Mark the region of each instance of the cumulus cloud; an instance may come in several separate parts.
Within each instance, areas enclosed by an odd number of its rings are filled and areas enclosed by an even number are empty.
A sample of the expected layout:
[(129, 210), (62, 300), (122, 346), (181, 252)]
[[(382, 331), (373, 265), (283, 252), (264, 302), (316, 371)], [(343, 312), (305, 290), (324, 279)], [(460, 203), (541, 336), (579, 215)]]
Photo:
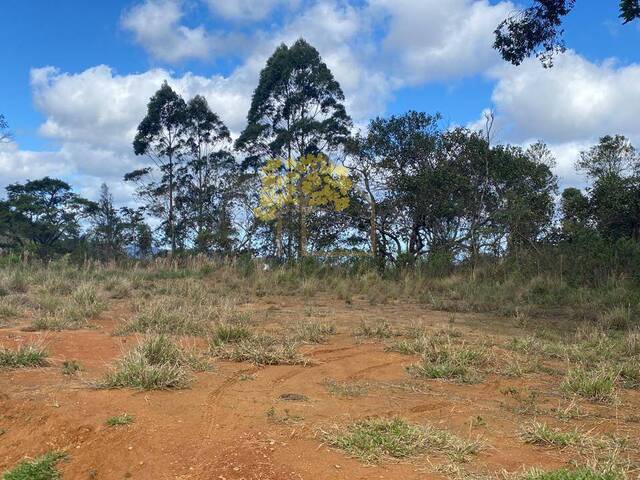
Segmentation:
[(124, 13), (121, 20), (122, 27), (133, 34), (135, 41), (143, 47), (156, 59), (170, 63), (175, 63), (194, 58), (205, 60), (239, 47), (245, 43), (242, 35), (216, 32), (210, 32), (202, 25), (191, 28), (181, 23), (184, 15), (182, 0), (145, 0), (144, 3), (136, 5)]
[(640, 65), (619, 65), (613, 59), (600, 63), (592, 63), (574, 52), (569, 52), (556, 58), (553, 69), (543, 69), (534, 58), (517, 68), (504, 66), (493, 71), (490, 75), (498, 81), (491, 97), (502, 122), (512, 127), (511, 137), (516, 140), (534, 136), (546, 139), (550, 142), (563, 142), (595, 138), (610, 133), (620, 133), (640, 139)]
[[(496, 117), (494, 132), (498, 141), (526, 145), (539, 139), (548, 143), (557, 160), (556, 172), (564, 185), (585, 186), (585, 177), (574, 170), (574, 165), (580, 153), (598, 142), (601, 136), (620, 133), (630, 138), (636, 144), (640, 143), (640, 124), (637, 120), (640, 116), (640, 64), (623, 65), (612, 59), (594, 64), (571, 50), (555, 59), (553, 69), (543, 69), (535, 58), (528, 60), (518, 67), (504, 65), (490, 70), (488, 76), (496, 81), (491, 99)], [(485, 125), (482, 117), (478, 120), (469, 124), (469, 128), (480, 129)]]
[(370, 0), (370, 11), (384, 18), (387, 24), (387, 30), (382, 43), (383, 49), (397, 73), (394, 75), (397, 82), (415, 84), (433, 80), (440, 80), (476, 74), (501, 62), (499, 56), (492, 48), (494, 39), (493, 32), (497, 25), (515, 8), (511, 2), (503, 1), (493, 4), (486, 0), (451, 0), (444, 2), (440, 0)]

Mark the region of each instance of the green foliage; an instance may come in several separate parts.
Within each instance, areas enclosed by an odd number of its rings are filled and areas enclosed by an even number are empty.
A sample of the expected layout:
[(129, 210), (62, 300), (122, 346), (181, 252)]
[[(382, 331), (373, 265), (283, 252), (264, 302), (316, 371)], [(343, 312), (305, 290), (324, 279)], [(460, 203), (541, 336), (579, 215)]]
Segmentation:
[(62, 477), (56, 468), (58, 462), (67, 457), (66, 453), (58, 452), (52, 452), (33, 460), (24, 460), (11, 470), (3, 473), (3, 480), (57, 480)]

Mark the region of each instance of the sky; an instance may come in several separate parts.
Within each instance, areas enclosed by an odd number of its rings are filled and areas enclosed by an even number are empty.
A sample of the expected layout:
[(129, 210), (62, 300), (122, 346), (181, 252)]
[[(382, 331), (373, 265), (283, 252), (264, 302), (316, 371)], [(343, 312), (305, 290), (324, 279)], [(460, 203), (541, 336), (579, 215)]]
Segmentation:
[(495, 113), (494, 142), (526, 145), (543, 139), (555, 153), (561, 186), (584, 186), (584, 179), (572, 168), (581, 150), (589, 148), (604, 134), (623, 133), (640, 148), (640, 21), (623, 26), (618, 18), (617, 0), (579, 0), (564, 24), (568, 51), (556, 58), (554, 68), (544, 69), (534, 57), (517, 68), (504, 62), (492, 48), (494, 28), (520, 5), (517, 1), (487, 0), (128, 0), (91, 1), (79, 0), (3, 0), (0, 17), (0, 110), (10, 125), (14, 141), (0, 146), (0, 187), (47, 175), (65, 179), (84, 196), (95, 199), (101, 182), (108, 183), (119, 205), (133, 202), (133, 188), (122, 181), (123, 174), (145, 164), (145, 158), (133, 156), (132, 143), (137, 125), (144, 116), (148, 99), (165, 80), (187, 99), (201, 93), (236, 136), (243, 129), (251, 96), (266, 60), (280, 42), (290, 44), (301, 36), (317, 48), (345, 92), (347, 109), (357, 126), (365, 128), (371, 118), (415, 110), (442, 114), (444, 124), (480, 128), (485, 110)]

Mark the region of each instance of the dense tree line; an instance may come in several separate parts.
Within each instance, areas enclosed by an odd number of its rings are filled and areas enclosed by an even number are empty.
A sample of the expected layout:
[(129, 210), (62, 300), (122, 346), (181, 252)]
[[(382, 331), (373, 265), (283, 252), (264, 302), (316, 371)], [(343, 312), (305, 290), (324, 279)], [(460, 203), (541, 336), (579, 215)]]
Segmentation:
[(373, 119), (364, 131), (356, 132), (347, 113), (341, 88), (316, 50), (302, 39), (290, 47), (280, 45), (262, 71), (247, 117), (247, 125), (233, 145), (228, 129), (202, 96), (184, 100), (166, 81), (150, 100), (133, 142), (133, 152), (148, 161), (145, 167), (125, 174), (124, 179), (136, 185), (139, 207), (116, 209), (108, 187), (104, 184), (96, 202), (79, 197), (65, 181), (48, 178), (9, 185), (0, 207), (0, 244), (4, 249), (28, 250), (45, 257), (67, 252), (79, 252), (105, 260), (128, 256), (145, 257), (165, 249), (172, 254), (191, 253), (226, 256), (244, 253), (286, 260), (315, 256), (363, 254), (378, 266), (424, 264), (440, 270), (466, 264), (475, 272), (477, 265), (536, 257), (536, 263), (562, 256), (579, 271), (615, 268), (637, 274), (640, 255), (640, 156), (625, 136), (604, 136), (597, 145), (582, 153), (575, 166), (591, 181), (586, 191), (568, 187), (560, 194), (551, 153), (542, 141), (527, 147), (491, 144), (491, 115), (484, 131), (443, 127), (440, 116), (413, 111), (391, 117)]

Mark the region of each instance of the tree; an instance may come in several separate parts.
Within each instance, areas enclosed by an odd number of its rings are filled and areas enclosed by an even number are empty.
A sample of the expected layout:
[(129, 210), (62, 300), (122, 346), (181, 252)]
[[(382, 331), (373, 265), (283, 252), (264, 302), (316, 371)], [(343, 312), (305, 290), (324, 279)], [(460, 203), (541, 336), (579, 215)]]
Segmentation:
[(612, 136), (608, 135), (601, 138), (598, 144), (586, 151), (581, 152), (580, 158), (576, 164), (576, 168), (580, 171), (586, 172), (589, 177), (596, 179), (611, 175), (620, 176), (625, 176), (635, 173), (640, 173), (640, 156), (636, 150), (627, 138), (621, 135)]
[(268, 60), (265, 68), (261, 71), (259, 83), (253, 94), (251, 106), (247, 118), (247, 126), (236, 141), (236, 147), (247, 154), (245, 166), (256, 169), (260, 168), (266, 160), (273, 158), (301, 158), (309, 154), (328, 153), (333, 148), (343, 144), (349, 133), (350, 120), (343, 105), (344, 95), (340, 86), (327, 66), (321, 59), (318, 51), (302, 39), (298, 39), (291, 47), (281, 44)]
[(216, 114), (211, 111), (204, 96), (197, 96), (188, 102), (185, 126), (186, 145), (188, 150), (184, 157), (189, 158), (178, 171), (178, 194), (176, 199), (179, 213), (183, 217), (187, 230), (191, 232), (196, 250), (200, 252), (207, 252), (215, 248), (229, 252), (232, 243), (231, 239), (234, 233), (230, 214), (232, 200), (238, 193), (238, 184), (241, 179), (239, 168), (234, 157), (226, 148), (231, 141), (229, 131)]
[(103, 183), (100, 189), (100, 197), (94, 212), (91, 217), (92, 224), (91, 239), (100, 257), (106, 259), (112, 259), (122, 255), (126, 241), (125, 224), (120, 214), (113, 205), (113, 197), (107, 185)]
[(23, 239), (22, 244), (32, 243), (40, 255), (48, 256), (58, 251), (69, 251), (72, 244), (79, 239), (81, 227), (80, 222), (96, 210), (96, 204), (87, 200), (72, 192), (71, 188), (66, 182), (48, 177), (37, 180), (29, 181), (23, 184), (16, 183), (6, 187), (7, 197), (5, 208), (13, 218), (13, 224), (19, 231), (13, 235)]
[(297, 160), (291, 158), (284, 160), (278, 158), (268, 161), (262, 169), (262, 186), (259, 206), (255, 209), (255, 214), (264, 221), (271, 221), (277, 218), (282, 210), (288, 206), (295, 206), (298, 211), (299, 237), (298, 248), (299, 258), (303, 258), (306, 253), (307, 227), (307, 214), (309, 209), (330, 204), (337, 211), (341, 211), (347, 208), (349, 204), (348, 194), (352, 184), (347, 171), (344, 167), (334, 165), (326, 155), (319, 155), (307, 155)]
[[(540, 59), (545, 67), (553, 66), (553, 57), (556, 53), (565, 51), (566, 47), (562, 37), (563, 33), (562, 24), (563, 18), (571, 12), (575, 5), (576, 0), (534, 0), (531, 6), (518, 12), (501, 22), (495, 31), (495, 37), (494, 48), (498, 50), (503, 58), (515, 65), (519, 65), (527, 58), (534, 54)], [(640, 0), (620, 0), (620, 16), (625, 24), (640, 18)]]
[(5, 115), (0, 114), (0, 144), (9, 142), (11, 138), (11, 134), (9, 131), (9, 126), (4, 116)]
[[(139, 125), (133, 145), (135, 155), (146, 155), (153, 161), (154, 165), (159, 172), (154, 172), (154, 167), (148, 167), (131, 172), (125, 175), (125, 181), (133, 181), (138, 183), (139, 187), (138, 192), (141, 197), (146, 199), (151, 211), (165, 218), (165, 232), (170, 240), (172, 255), (176, 250), (176, 234), (174, 212), (174, 202), (176, 167), (182, 160), (185, 144), (184, 130), (187, 113), (187, 106), (184, 101), (165, 81), (160, 88), (149, 101), (146, 116)], [(158, 200), (167, 198), (168, 208)], [(159, 173), (160, 177), (156, 178), (155, 173)]]

